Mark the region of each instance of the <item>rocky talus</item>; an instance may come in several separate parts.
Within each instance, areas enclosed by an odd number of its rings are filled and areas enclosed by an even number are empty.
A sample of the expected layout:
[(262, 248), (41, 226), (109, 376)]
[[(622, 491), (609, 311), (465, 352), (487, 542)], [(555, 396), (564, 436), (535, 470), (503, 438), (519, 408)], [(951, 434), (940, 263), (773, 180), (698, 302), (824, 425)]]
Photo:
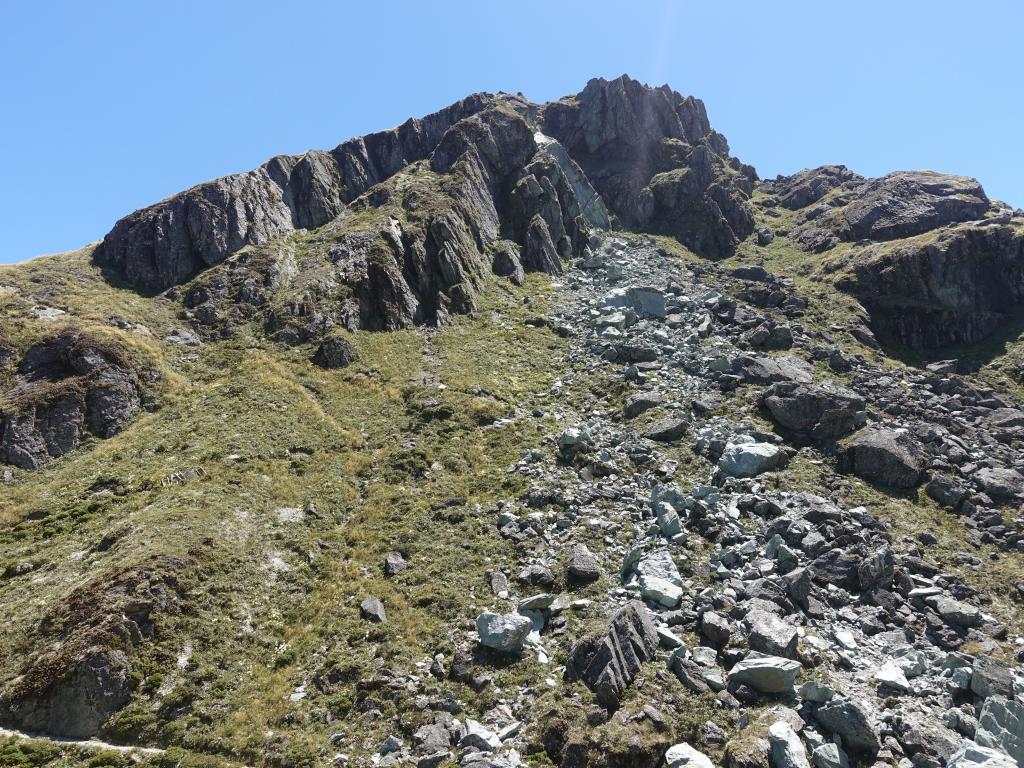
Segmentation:
[[(1024, 763), (1024, 638), (1019, 617), (1024, 595), (1024, 406), (1017, 383), (984, 369), (985, 342), (1013, 338), (1024, 288), (1024, 213), (990, 198), (973, 178), (910, 170), (869, 180), (838, 164), (765, 181), (734, 156), (697, 99), (621, 77), (543, 105), (509, 94), (479, 94), (398, 127), (201, 185), (123, 218), (83, 260), (108, 293), (80, 327), (32, 277), (0, 292), (12, 330), (0, 329), (0, 458), (19, 513), (3, 533), (2, 589), (50, 589), (0, 640), (17, 654), (0, 683), (0, 725), (51, 737), (114, 737), (222, 758), (273, 766), (651, 767), (815, 768), (1003, 768)], [(188, 528), (207, 503), (218, 505), (199, 532)], [(94, 439), (114, 439), (112, 450), (74, 452)], [(144, 307), (153, 330), (120, 313)], [(523, 366), (494, 340), (522, 346)], [(380, 546), (373, 568), (359, 550)]]

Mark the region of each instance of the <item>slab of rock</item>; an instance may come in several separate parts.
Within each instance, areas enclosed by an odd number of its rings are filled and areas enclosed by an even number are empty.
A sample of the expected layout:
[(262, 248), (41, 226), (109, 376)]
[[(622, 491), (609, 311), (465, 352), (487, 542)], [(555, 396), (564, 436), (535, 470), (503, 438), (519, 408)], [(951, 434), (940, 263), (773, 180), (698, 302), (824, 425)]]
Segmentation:
[(714, 763), (707, 756), (686, 743), (680, 743), (669, 748), (665, 755), (665, 761), (667, 768), (715, 768)]
[(761, 693), (793, 695), (795, 681), (801, 669), (801, 664), (795, 660), (752, 652), (735, 664), (728, 674), (729, 681), (748, 685)]
[(861, 431), (841, 447), (839, 466), (840, 472), (851, 473), (869, 481), (896, 488), (913, 488), (924, 479), (925, 459), (919, 445), (908, 433), (879, 427), (872, 427)]
[(625, 402), (624, 407), (624, 416), (628, 419), (632, 419), (648, 410), (655, 407), (663, 402), (664, 396), (658, 392), (641, 392), (630, 396)]
[(952, 625), (962, 627), (976, 627), (982, 623), (982, 615), (980, 609), (965, 603), (943, 595), (937, 595), (926, 598), (925, 602), (936, 610), (945, 622)]
[(1002, 501), (1020, 498), (1024, 495), (1024, 477), (1020, 473), (1013, 469), (998, 467), (994, 468), (984, 467), (977, 471), (972, 477), (982, 488), (986, 493), (995, 499)]
[(719, 460), (718, 467), (728, 477), (753, 477), (764, 472), (782, 468), (788, 461), (788, 457), (783, 449), (771, 443), (748, 442), (744, 443), (728, 443)]
[(383, 569), (386, 576), (394, 576), (407, 570), (408, 564), (399, 552), (391, 552), (385, 558)]
[(532, 623), (530, 619), (517, 613), (501, 614), (486, 611), (479, 615), (476, 622), (480, 644), (485, 647), (504, 653), (516, 654), (521, 652), (527, 637), (532, 628)]
[(1018, 768), (1019, 764), (1002, 751), (981, 746), (967, 740), (962, 746), (949, 760), (946, 768)]
[(860, 750), (874, 753), (878, 751), (881, 745), (878, 732), (867, 710), (860, 703), (847, 699), (836, 697), (829, 702), (818, 707), (815, 713), (815, 717), (821, 726), (831, 733), (838, 733), (843, 739), (843, 743), (853, 750)]
[(990, 656), (981, 655), (973, 658), (970, 690), (977, 696), (983, 699), (997, 695), (1012, 698), (1014, 691), (1012, 670), (1009, 665), (1001, 660)]
[(887, 240), (912, 236), (946, 224), (981, 218), (991, 205), (981, 185), (974, 178), (936, 173), (931, 171), (899, 171), (866, 182), (857, 192), (858, 198), (843, 210), (843, 217), (848, 228), (848, 239), (869, 238), (875, 240)]
[(617, 708), (620, 699), (639, 671), (642, 663), (653, 659), (659, 645), (658, 636), (645, 606), (640, 601), (632, 601), (613, 615), (607, 632), (601, 636), (585, 638), (576, 643), (570, 651), (566, 664), (565, 675), (568, 680), (582, 680), (595, 694), (601, 704), (611, 709)]
[(1000, 750), (1010, 756), (1019, 765), (1024, 765), (1024, 705), (1017, 701), (1006, 699), (1000, 696), (994, 696), (986, 699), (979, 717), (975, 740), (980, 746)]
[(642, 433), (645, 438), (659, 442), (673, 442), (678, 440), (688, 432), (689, 428), (689, 424), (685, 419), (676, 417), (668, 417), (652, 424)]
[(597, 580), (601, 575), (602, 571), (596, 558), (584, 544), (574, 544), (566, 568), (567, 578), (574, 583), (587, 583)]
[(778, 768), (810, 768), (805, 748), (799, 736), (790, 724), (783, 719), (774, 723), (769, 727), (768, 736), (771, 747), (773, 767)]
[(756, 609), (749, 612), (744, 620), (749, 628), (748, 642), (751, 648), (766, 655), (796, 658), (797, 652), (798, 633), (793, 623), (785, 621), (777, 616), (766, 611)]
[(731, 373), (739, 377), (744, 383), (767, 384), (786, 381), (804, 383), (811, 383), (813, 379), (813, 369), (807, 362), (793, 356), (765, 357), (744, 356), (733, 359), (731, 366)]
[(376, 623), (382, 623), (386, 622), (386, 615), (384, 607), (381, 601), (374, 597), (367, 597), (360, 603), (360, 614), (362, 619), (368, 621)]
[(866, 417), (864, 399), (851, 390), (829, 383), (819, 385), (790, 382), (779, 382), (760, 395), (759, 402), (767, 411), (778, 426), (802, 442), (821, 442), (838, 439), (851, 433), (864, 424)]

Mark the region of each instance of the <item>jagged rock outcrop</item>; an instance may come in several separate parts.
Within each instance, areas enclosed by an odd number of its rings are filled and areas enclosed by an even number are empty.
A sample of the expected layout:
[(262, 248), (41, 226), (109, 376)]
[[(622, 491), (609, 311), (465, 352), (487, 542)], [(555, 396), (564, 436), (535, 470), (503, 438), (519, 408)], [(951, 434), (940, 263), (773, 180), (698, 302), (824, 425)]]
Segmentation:
[(657, 634), (644, 605), (637, 601), (632, 601), (612, 616), (607, 633), (603, 636), (585, 638), (574, 645), (567, 660), (565, 674), (567, 679), (583, 681), (595, 694), (600, 703), (610, 709), (617, 708), (620, 698), (637, 674), (642, 663), (652, 659), (658, 646)]
[(261, 244), (295, 229), (318, 227), (336, 217), (347, 203), (415, 161), (427, 158), (453, 124), (487, 107), (493, 100), (477, 93), (423, 119), (411, 119), (397, 128), (349, 140), (329, 152), (313, 151), (297, 156), (277, 156), (256, 170), (207, 182), (119, 220), (94, 254), (97, 262), (116, 271), (134, 286), (146, 291), (160, 291), (183, 281), (200, 270), (220, 262), (244, 246)]
[(27, 349), (18, 365), (15, 385), (0, 400), (0, 462), (28, 469), (37, 469), (52, 459), (73, 451), (89, 436), (108, 438), (117, 433), (137, 415), (147, 396), (143, 380), (154, 375), (151, 371), (140, 371), (117, 345), (90, 334), (67, 329)]
[(856, 255), (849, 274), (836, 283), (839, 287), (857, 296), (868, 310), (875, 333), (884, 343), (898, 343), (914, 349), (927, 350), (958, 343), (973, 343), (983, 339), (1012, 317), (1024, 295), (1024, 221), (1016, 226), (1012, 223), (962, 226), (941, 233), (925, 244), (914, 242), (870, 246)]
[(738, 241), (754, 232), (753, 212), (747, 202), (757, 177), (753, 169), (730, 157), (726, 139), (711, 129), (703, 103), (692, 97), (684, 97), (666, 86), (651, 89), (625, 76), (612, 81), (593, 79), (580, 94), (544, 106), (541, 119), (546, 133), (561, 141), (613, 212), (626, 227), (670, 234), (701, 255), (716, 258), (732, 254)]
[(53, 736), (80, 738), (95, 736), (107, 720), (126, 704), (140, 677), (134, 673), (139, 646), (151, 642), (158, 630), (159, 617), (180, 613), (185, 589), (182, 579), (186, 561), (176, 558), (164, 557), (109, 574), (73, 590), (66, 599), (53, 607), (41, 622), (40, 633), (50, 641), (24, 663), (21, 673), (0, 690), (0, 723)]
[(763, 182), (761, 188), (764, 192), (777, 196), (778, 204), (790, 210), (798, 210), (816, 203), (832, 190), (853, 182), (862, 182), (863, 178), (842, 165), (829, 165), (810, 169), (806, 169), (790, 176), (780, 176), (775, 179)]

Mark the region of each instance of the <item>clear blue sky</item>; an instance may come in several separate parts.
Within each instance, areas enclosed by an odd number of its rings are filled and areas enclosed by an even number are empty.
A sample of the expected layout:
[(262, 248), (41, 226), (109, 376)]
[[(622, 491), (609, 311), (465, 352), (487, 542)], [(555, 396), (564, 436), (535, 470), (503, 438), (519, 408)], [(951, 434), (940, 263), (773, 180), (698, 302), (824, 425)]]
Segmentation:
[(537, 102), (576, 92), (593, 76), (615, 77), (624, 72), (651, 84), (664, 83), (705, 100), (713, 125), (728, 137), (734, 153), (767, 177), (825, 163), (843, 163), (866, 176), (909, 167), (976, 175), (990, 195), (1024, 207), (1024, 4), (1018, 0), (884, 0), (605, 2), (601, 1), (427, 2), (266, 2), (259, 0), (178, 0), (173, 3), (9, 0), (0, 7), (0, 130), (5, 182), (0, 189), (0, 263), (78, 247), (103, 236), (118, 217), (198, 182), (256, 166), (272, 155), (334, 146), (344, 139), (422, 115), (477, 90), (521, 91)]

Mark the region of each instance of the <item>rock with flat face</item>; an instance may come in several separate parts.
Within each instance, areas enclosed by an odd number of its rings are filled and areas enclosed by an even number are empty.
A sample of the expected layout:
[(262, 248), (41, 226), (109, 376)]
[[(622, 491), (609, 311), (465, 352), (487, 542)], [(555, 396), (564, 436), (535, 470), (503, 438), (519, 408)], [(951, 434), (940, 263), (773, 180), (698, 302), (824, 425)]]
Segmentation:
[(637, 601), (632, 601), (614, 614), (604, 635), (580, 640), (571, 649), (566, 664), (565, 674), (567, 679), (583, 681), (595, 694), (599, 702), (609, 708), (617, 708), (619, 700), (639, 671), (642, 663), (653, 658), (658, 648), (658, 636), (645, 606)]
[(492, 271), (499, 276), (506, 277), (515, 285), (522, 285), (525, 279), (525, 273), (522, 265), (520, 247), (515, 242), (508, 240), (499, 240), (493, 245)]
[(748, 443), (728, 443), (719, 460), (718, 466), (724, 475), (731, 477), (753, 477), (764, 472), (775, 470), (785, 465), (789, 459), (781, 447), (768, 443), (750, 442)]
[(597, 580), (601, 575), (602, 571), (596, 558), (585, 544), (576, 544), (572, 548), (566, 568), (566, 572), (570, 581), (576, 583), (587, 583)]
[(624, 415), (627, 419), (631, 419), (661, 404), (665, 397), (659, 392), (654, 391), (652, 392), (642, 392), (634, 394), (627, 398), (624, 407)]
[(784, 720), (780, 720), (770, 726), (768, 732), (769, 741), (771, 745), (772, 761), (775, 768), (810, 768), (805, 748), (799, 736), (790, 724)]
[(968, 741), (950, 758), (946, 768), (1018, 768), (1019, 763), (1010, 757), (1003, 751), (981, 746), (972, 742)]
[(487, 611), (479, 615), (476, 622), (480, 645), (503, 653), (514, 654), (520, 653), (532, 628), (532, 623), (529, 618), (516, 613), (506, 614), (498, 614)]
[(998, 467), (984, 467), (976, 472), (972, 477), (988, 495), (998, 500), (1009, 500), (1021, 498), (1024, 494), (1024, 477), (1020, 473), (1013, 469)]
[(913, 488), (923, 480), (926, 466), (926, 462), (919, 445), (908, 433), (873, 426), (860, 432), (842, 446), (839, 465), (841, 471), (850, 473), (869, 481), (896, 488)]
[(743, 659), (735, 664), (728, 674), (729, 681), (746, 684), (762, 693), (791, 695), (794, 690), (794, 685), (802, 665), (799, 662), (791, 659), (751, 652)]
[(979, 717), (975, 740), (981, 746), (999, 750), (1007, 754), (1020, 765), (1024, 763), (1024, 704), (998, 696), (994, 696), (986, 699)]
[(363, 620), (375, 623), (386, 623), (386, 615), (384, 607), (381, 601), (374, 597), (367, 597), (360, 603), (360, 615)]
[(686, 743), (680, 743), (669, 748), (665, 755), (665, 763), (668, 768), (714, 768), (714, 763), (705, 755)]
[(828, 383), (819, 385), (790, 382), (779, 383), (772, 386), (761, 395), (759, 402), (779, 427), (803, 442), (819, 442), (838, 439), (851, 433), (863, 424), (866, 418), (864, 399), (857, 394), (840, 386)]
[(66, 672), (62, 680), (43, 694), (8, 703), (0, 699), (0, 715), (6, 720), (16, 722), (22, 728), (29, 731), (73, 738), (83, 738), (95, 736), (103, 724), (127, 703), (135, 684), (132, 678), (132, 664), (122, 651), (93, 649)]
[(358, 356), (350, 341), (342, 336), (331, 336), (321, 341), (313, 360), (323, 368), (334, 369), (344, 368), (356, 361)]
[(845, 208), (843, 215), (851, 239), (869, 238), (875, 240), (884, 240), (913, 236), (946, 224), (981, 218), (991, 205), (980, 184), (973, 178), (949, 175), (926, 171), (892, 173), (865, 183), (857, 192), (857, 199)]
[(798, 633), (795, 625), (763, 610), (756, 609), (749, 612), (744, 620), (749, 629), (748, 641), (751, 648), (764, 654), (792, 658), (796, 658), (797, 652)]
[(1013, 696), (1014, 690), (1012, 669), (1006, 662), (990, 656), (980, 655), (973, 660), (970, 688), (971, 692), (982, 699), (997, 695), (1009, 698)]
[(843, 743), (851, 749), (872, 752), (877, 752), (881, 744), (877, 730), (869, 713), (860, 703), (851, 700), (836, 697), (816, 710), (815, 717), (821, 726), (831, 733), (839, 734), (843, 739)]
[(809, 383), (813, 380), (813, 371), (810, 365), (803, 360), (792, 356), (766, 357), (754, 357), (743, 355), (735, 358), (732, 362), (731, 373), (739, 377), (744, 383), (765, 384), (787, 381)]

